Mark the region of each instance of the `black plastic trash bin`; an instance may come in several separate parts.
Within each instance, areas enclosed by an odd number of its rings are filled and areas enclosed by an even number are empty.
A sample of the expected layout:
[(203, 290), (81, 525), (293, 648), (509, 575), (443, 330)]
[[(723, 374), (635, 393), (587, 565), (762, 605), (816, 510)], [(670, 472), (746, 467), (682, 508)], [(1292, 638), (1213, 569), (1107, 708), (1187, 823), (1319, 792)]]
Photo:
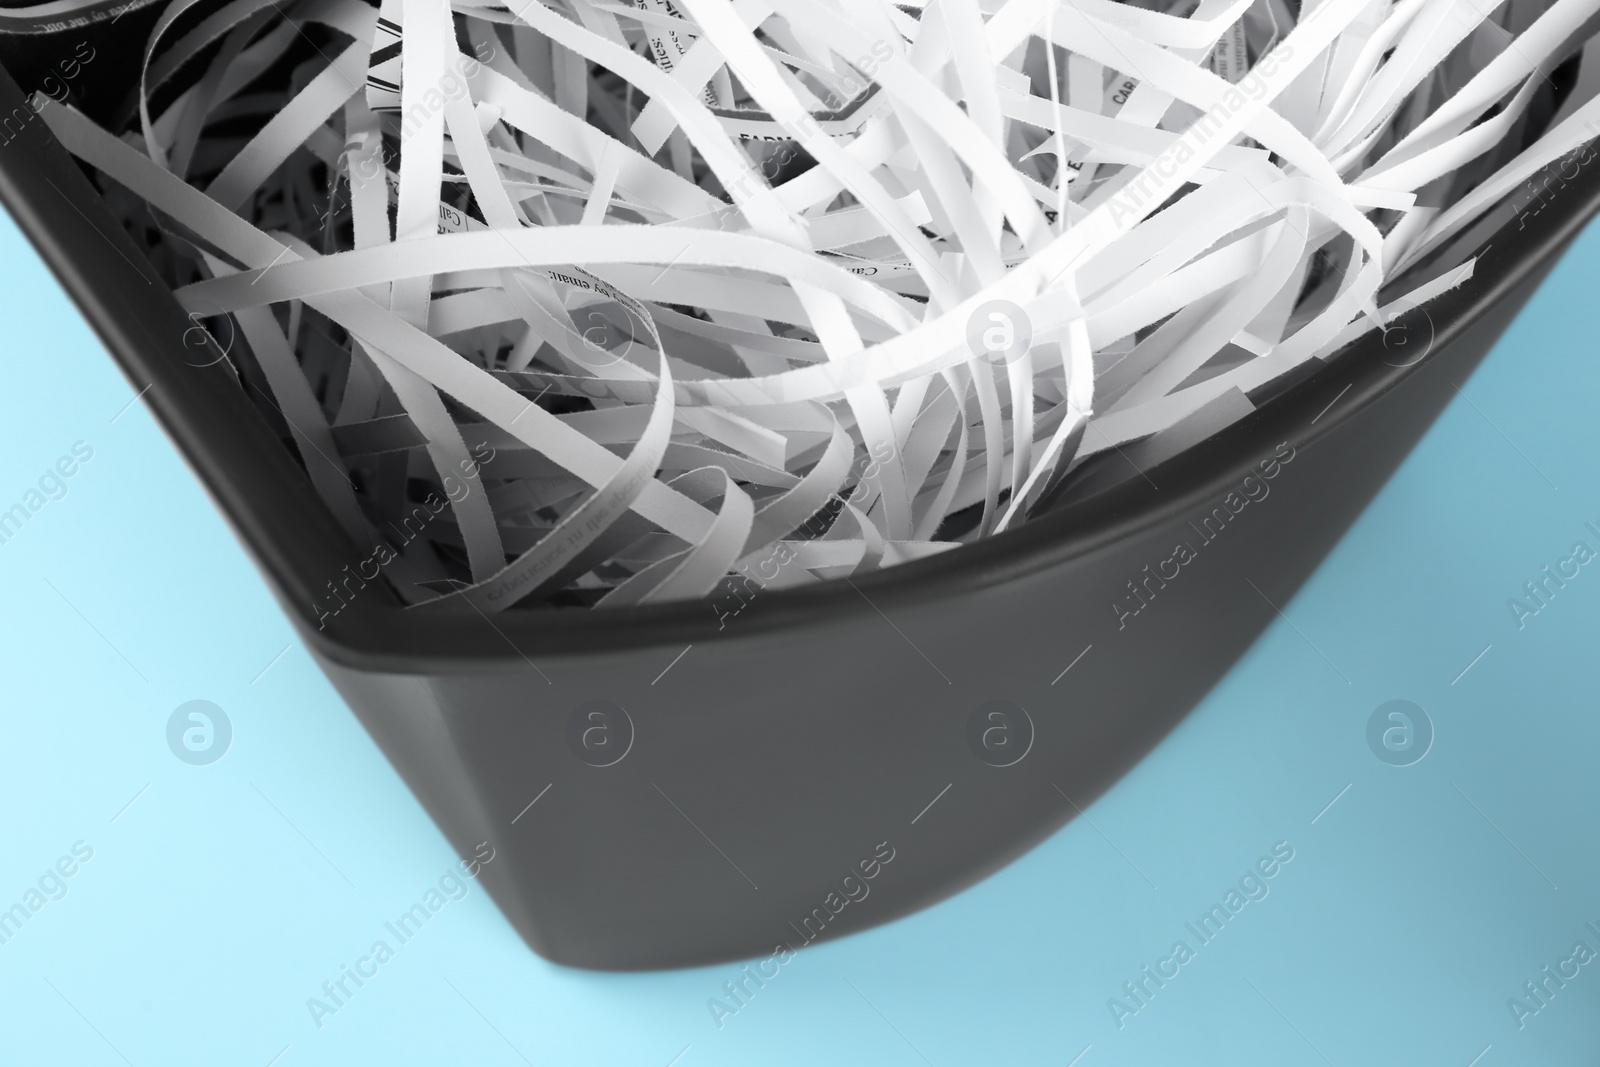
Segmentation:
[[(1016, 529), (973, 546), (857, 579), (750, 596), (735, 613), (696, 601), (601, 611), (511, 610), (491, 620), (458, 603), (404, 608), (383, 583), (359, 576), (369, 550), (348, 542), (303, 473), (213, 352), (196, 359), (196, 330), (88, 181), (40, 121), (24, 121), (0, 151), (0, 195), (236, 529), (321, 666), (461, 854), (488, 840), (498, 855), (481, 880), (533, 949), (562, 964), (619, 969), (662, 967), (761, 955), (879, 924), (943, 898), (1013, 860), (1086, 807), (1174, 726), (1272, 619), (1417, 441), (1600, 201), (1596, 169), (1544, 186), (1539, 213), (1503, 211), (1470, 281), (1309, 371), (1239, 422), (1134, 477), (1112, 477)], [(0, 115), (27, 108), (14, 80), (0, 73)], [(329, 583), (344, 591), (330, 613)]]

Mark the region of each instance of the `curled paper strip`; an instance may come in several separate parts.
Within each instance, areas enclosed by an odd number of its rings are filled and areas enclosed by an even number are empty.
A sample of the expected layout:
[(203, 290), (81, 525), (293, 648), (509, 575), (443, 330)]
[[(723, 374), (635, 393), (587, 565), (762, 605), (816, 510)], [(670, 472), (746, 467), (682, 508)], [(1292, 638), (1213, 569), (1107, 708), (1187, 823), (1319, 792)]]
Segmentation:
[(156, 0), (45, 0), (40, 3), (8, 4), (0, 8), (0, 35), (46, 36), (117, 23), (124, 15), (153, 5)]
[(1472, 275), (1459, 261), (1380, 308), (1379, 287), (1466, 228), (1533, 172), (1584, 147), (1600, 114), (1585, 42), (1600, 0), (1513, 0), (1492, 9), (1452, 0), (1181, 0), (1167, 8), (1093, 0), (382, 0), (171, 0), (145, 43), (136, 122), (108, 131), (62, 102), (37, 103), (65, 147), (96, 171), (138, 232), (160, 227), (150, 251), (198, 322), (229, 321), (229, 359), (298, 456), (327, 507), (408, 602), (459, 596), (486, 613), (528, 604), (619, 606), (829, 580), (933, 554), (1013, 526), (1096, 455), (1200, 421), (1234, 419), (1273, 383)]

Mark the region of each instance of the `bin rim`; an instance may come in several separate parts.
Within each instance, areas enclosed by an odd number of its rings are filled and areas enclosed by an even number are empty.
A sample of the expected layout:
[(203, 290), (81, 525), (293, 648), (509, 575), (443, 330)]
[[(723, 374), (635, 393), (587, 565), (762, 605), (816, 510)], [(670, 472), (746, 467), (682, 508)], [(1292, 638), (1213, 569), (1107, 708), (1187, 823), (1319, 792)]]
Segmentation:
[[(1089, 560), (1119, 541), (1234, 486), (1281, 442), (1305, 448), (1365, 409), (1402, 381), (1431, 367), (1435, 356), (1507, 293), (1558, 254), (1600, 207), (1600, 167), (1581, 168), (1552, 192), (1544, 183), (1540, 211), (1514, 213), (1478, 247), (1473, 277), (1406, 315), (1431, 329), (1430, 353), (1403, 366), (1386, 361), (1385, 333), (1372, 330), (1325, 358), (1317, 359), (1245, 417), (1135, 476), (1079, 500), (1036, 514), (1015, 528), (948, 551), (845, 580), (759, 593), (728, 623), (706, 598), (610, 609), (514, 608), (489, 617), (455, 598), (406, 607), (381, 578), (369, 581), (334, 615), (316, 608), (371, 550), (354, 545), (316, 494), (308, 477), (255, 409), (225, 360), (200, 368), (191, 363), (195, 326), (78, 166), (35, 115), (0, 150), (0, 200), (84, 316), (245, 546), (304, 639), (321, 658), (353, 669), (425, 676), (532, 669), (531, 656), (607, 654), (721, 640), (767, 639), (826, 626), (837, 619), (959, 598), (1077, 560)], [(0, 66), (0, 115), (29, 108), (13, 78)], [(1535, 177), (1506, 200), (1534, 188)]]

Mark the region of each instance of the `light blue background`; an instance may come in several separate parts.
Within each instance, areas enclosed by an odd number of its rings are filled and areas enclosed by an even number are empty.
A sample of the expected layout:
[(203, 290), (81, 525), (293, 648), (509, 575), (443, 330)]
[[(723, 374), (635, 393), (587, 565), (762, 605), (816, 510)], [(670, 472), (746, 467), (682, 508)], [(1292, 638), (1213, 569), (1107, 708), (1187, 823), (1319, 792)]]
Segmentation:
[[(305, 1004), (455, 861), (446, 843), (309, 659), (229, 531), (118, 372), (9, 222), (0, 218), (6, 358), (0, 400), (0, 511), (81, 439), (95, 456), (9, 543), (1, 545), (0, 908), (19, 898), (77, 840), (95, 854), (0, 952), (0, 1064), (682, 1064), (1240, 1064), (1569, 1065), (1600, 1063), (1600, 961), (1588, 966), (1519, 1031), (1506, 1000), (1581, 939), (1600, 951), (1600, 876), (1596, 678), (1600, 566), (1588, 567), (1519, 632), (1505, 602), (1570, 548), (1600, 514), (1596, 277), (1600, 270), (1600, 229), (1588, 232), (1364, 517), (1253, 649), (1178, 730), (1082, 818), (1000, 874), (923, 914), (801, 954), (719, 1030), (707, 1006), (737, 965), (622, 977), (557, 968), (529, 953), (479, 888), (443, 910), (319, 1030)], [(1119, 1030), (1106, 1002), (1181, 937), (1278, 840), (1296, 849), (1263, 901), (1252, 903)], [(1395, 697), (1419, 702), (1438, 729), (1428, 757), (1406, 769), (1380, 763), (1364, 740), (1368, 715)], [(230, 752), (213, 766), (186, 766), (166, 748), (164, 725), (177, 704), (201, 697), (225, 707), (236, 731)]]

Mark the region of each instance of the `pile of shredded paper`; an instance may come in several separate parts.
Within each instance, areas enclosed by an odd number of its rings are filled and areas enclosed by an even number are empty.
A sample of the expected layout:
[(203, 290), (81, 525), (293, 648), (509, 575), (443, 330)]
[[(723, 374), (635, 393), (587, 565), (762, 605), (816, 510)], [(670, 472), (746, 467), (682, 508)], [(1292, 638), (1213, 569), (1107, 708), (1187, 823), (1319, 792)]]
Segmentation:
[(326, 506), (408, 603), (463, 596), (485, 613), (520, 605), (618, 606), (827, 581), (926, 556), (1014, 526), (1100, 454), (1228, 423), (1292, 373), (1470, 277), (1472, 260), (1458, 261), (1380, 306), (1380, 285), (1451, 241), (1540, 169), (1579, 165), (1600, 119), (1600, 74), (1586, 46), (1598, 0), (1189, 0), (1164, 7), (1100, 0), (517, 0), (174, 0), (144, 44), (137, 121), (108, 132), (69, 105), (39, 99), (40, 115), (150, 243), (151, 257), (299, 458)]

